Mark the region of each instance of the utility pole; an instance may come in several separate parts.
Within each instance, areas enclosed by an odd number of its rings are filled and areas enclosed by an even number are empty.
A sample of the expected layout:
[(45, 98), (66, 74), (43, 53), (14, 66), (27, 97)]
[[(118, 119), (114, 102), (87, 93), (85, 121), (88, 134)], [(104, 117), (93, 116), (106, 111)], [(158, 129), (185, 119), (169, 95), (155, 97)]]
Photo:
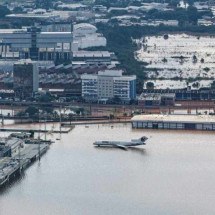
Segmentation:
[(46, 132), (47, 134), (46, 125), (47, 118), (47, 114), (46, 112), (45, 121), (45, 140), (47, 140), (47, 135)]
[(61, 134), (61, 125), (62, 121), (61, 114), (61, 110), (62, 106), (60, 104), (60, 136)]
[(21, 154), (20, 149), (21, 147), (21, 143), (19, 143), (18, 151), (19, 163), (19, 171), (21, 175)]
[[(38, 148), (39, 162), (40, 160), (40, 124), (39, 125), (39, 129), (38, 133), (39, 131), (38, 136)], [(38, 118), (39, 124), (40, 122), (40, 110), (38, 113)]]

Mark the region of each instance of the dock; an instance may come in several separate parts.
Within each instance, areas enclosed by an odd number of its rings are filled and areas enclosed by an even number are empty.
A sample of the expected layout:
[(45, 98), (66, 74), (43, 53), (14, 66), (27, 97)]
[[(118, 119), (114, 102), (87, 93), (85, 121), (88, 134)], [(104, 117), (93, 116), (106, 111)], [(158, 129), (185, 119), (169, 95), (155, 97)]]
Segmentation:
[(131, 120), (129, 119), (125, 119), (127, 120), (107, 120), (91, 121), (79, 121), (68, 123), (61, 123), (61, 126), (64, 127), (70, 127), (78, 125), (87, 125), (102, 124), (116, 124), (127, 123), (131, 123)]
[(21, 174), (21, 172), (25, 170), (29, 165), (41, 157), (49, 148), (49, 144), (43, 144), (32, 144), (26, 145), (24, 149), (20, 149), (20, 152), (18, 152), (11, 157), (6, 157), (0, 158), (0, 187), (2, 187), (11, 180), (17, 176)]
[(0, 128), (0, 132), (24, 132), (31, 133), (29, 132), (38, 133), (65, 133), (65, 134), (70, 132), (74, 127), (75, 126), (70, 126), (68, 129), (64, 130), (53, 130), (37, 129), (28, 129), (12, 128)]

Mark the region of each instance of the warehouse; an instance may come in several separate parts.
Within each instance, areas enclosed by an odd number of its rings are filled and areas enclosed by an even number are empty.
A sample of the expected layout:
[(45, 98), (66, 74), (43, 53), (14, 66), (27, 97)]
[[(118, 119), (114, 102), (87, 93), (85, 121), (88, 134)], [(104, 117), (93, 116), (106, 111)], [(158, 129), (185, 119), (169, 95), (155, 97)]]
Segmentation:
[(205, 115), (161, 115), (152, 114), (148, 115), (138, 115), (134, 116), (131, 120), (132, 124), (132, 128), (140, 128), (159, 129), (168, 129), (189, 130), (215, 130), (215, 116)]

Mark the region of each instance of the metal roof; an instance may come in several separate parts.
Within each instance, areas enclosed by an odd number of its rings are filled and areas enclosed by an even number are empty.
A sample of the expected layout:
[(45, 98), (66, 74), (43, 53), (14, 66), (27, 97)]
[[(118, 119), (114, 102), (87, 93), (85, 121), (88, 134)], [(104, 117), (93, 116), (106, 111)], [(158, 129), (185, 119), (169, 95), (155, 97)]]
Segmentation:
[(150, 114), (146, 115), (138, 115), (134, 116), (131, 120), (132, 122), (136, 121), (143, 122), (169, 122), (186, 123), (215, 123), (215, 116), (209, 115), (167, 115), (159, 114), (161, 115), (155, 114)]

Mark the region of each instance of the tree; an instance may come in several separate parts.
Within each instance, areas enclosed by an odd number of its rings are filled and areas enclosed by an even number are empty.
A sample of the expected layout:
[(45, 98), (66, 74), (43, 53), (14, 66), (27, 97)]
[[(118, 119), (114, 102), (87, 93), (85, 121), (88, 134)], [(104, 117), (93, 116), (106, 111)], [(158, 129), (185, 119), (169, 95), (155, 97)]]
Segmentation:
[(49, 93), (45, 93), (47, 94), (42, 95), (38, 98), (39, 102), (49, 102), (53, 101), (53, 96)]
[(118, 96), (114, 96), (113, 100), (112, 98), (113, 103), (117, 104), (121, 104), (122, 101), (121, 100)]
[(154, 89), (154, 83), (152, 82), (147, 82), (146, 84), (146, 88), (149, 89)]
[(197, 62), (197, 58), (196, 55), (193, 55), (192, 59), (193, 63), (196, 63)]
[(211, 85), (211, 89), (215, 89), (215, 81), (213, 81)]
[(39, 113), (39, 109), (33, 106), (29, 106), (25, 111), (26, 114), (29, 114), (30, 117), (34, 116)]
[(179, 1), (177, 0), (171, 0), (169, 3), (170, 8), (171, 7), (175, 7), (176, 8), (179, 3)]
[(48, 10), (49, 9), (53, 7), (52, 1), (50, 0), (36, 0), (36, 4), (35, 2), (36, 8), (40, 8)]
[(197, 25), (198, 21), (198, 11), (196, 7), (191, 6), (190, 5), (187, 9), (188, 18), (190, 23), (194, 25)]
[(10, 14), (10, 11), (6, 6), (0, 5), (0, 18), (4, 18), (6, 15)]
[(203, 63), (204, 63), (204, 58), (201, 58), (200, 62)]
[(188, 6), (193, 6), (194, 4), (194, 0), (186, 0), (186, 2), (190, 5)]
[(13, 13), (22, 13), (23, 11), (22, 7), (16, 7), (13, 9)]
[(178, 26), (180, 27), (184, 27), (186, 25), (188, 18), (186, 15), (182, 15), (178, 17)]

